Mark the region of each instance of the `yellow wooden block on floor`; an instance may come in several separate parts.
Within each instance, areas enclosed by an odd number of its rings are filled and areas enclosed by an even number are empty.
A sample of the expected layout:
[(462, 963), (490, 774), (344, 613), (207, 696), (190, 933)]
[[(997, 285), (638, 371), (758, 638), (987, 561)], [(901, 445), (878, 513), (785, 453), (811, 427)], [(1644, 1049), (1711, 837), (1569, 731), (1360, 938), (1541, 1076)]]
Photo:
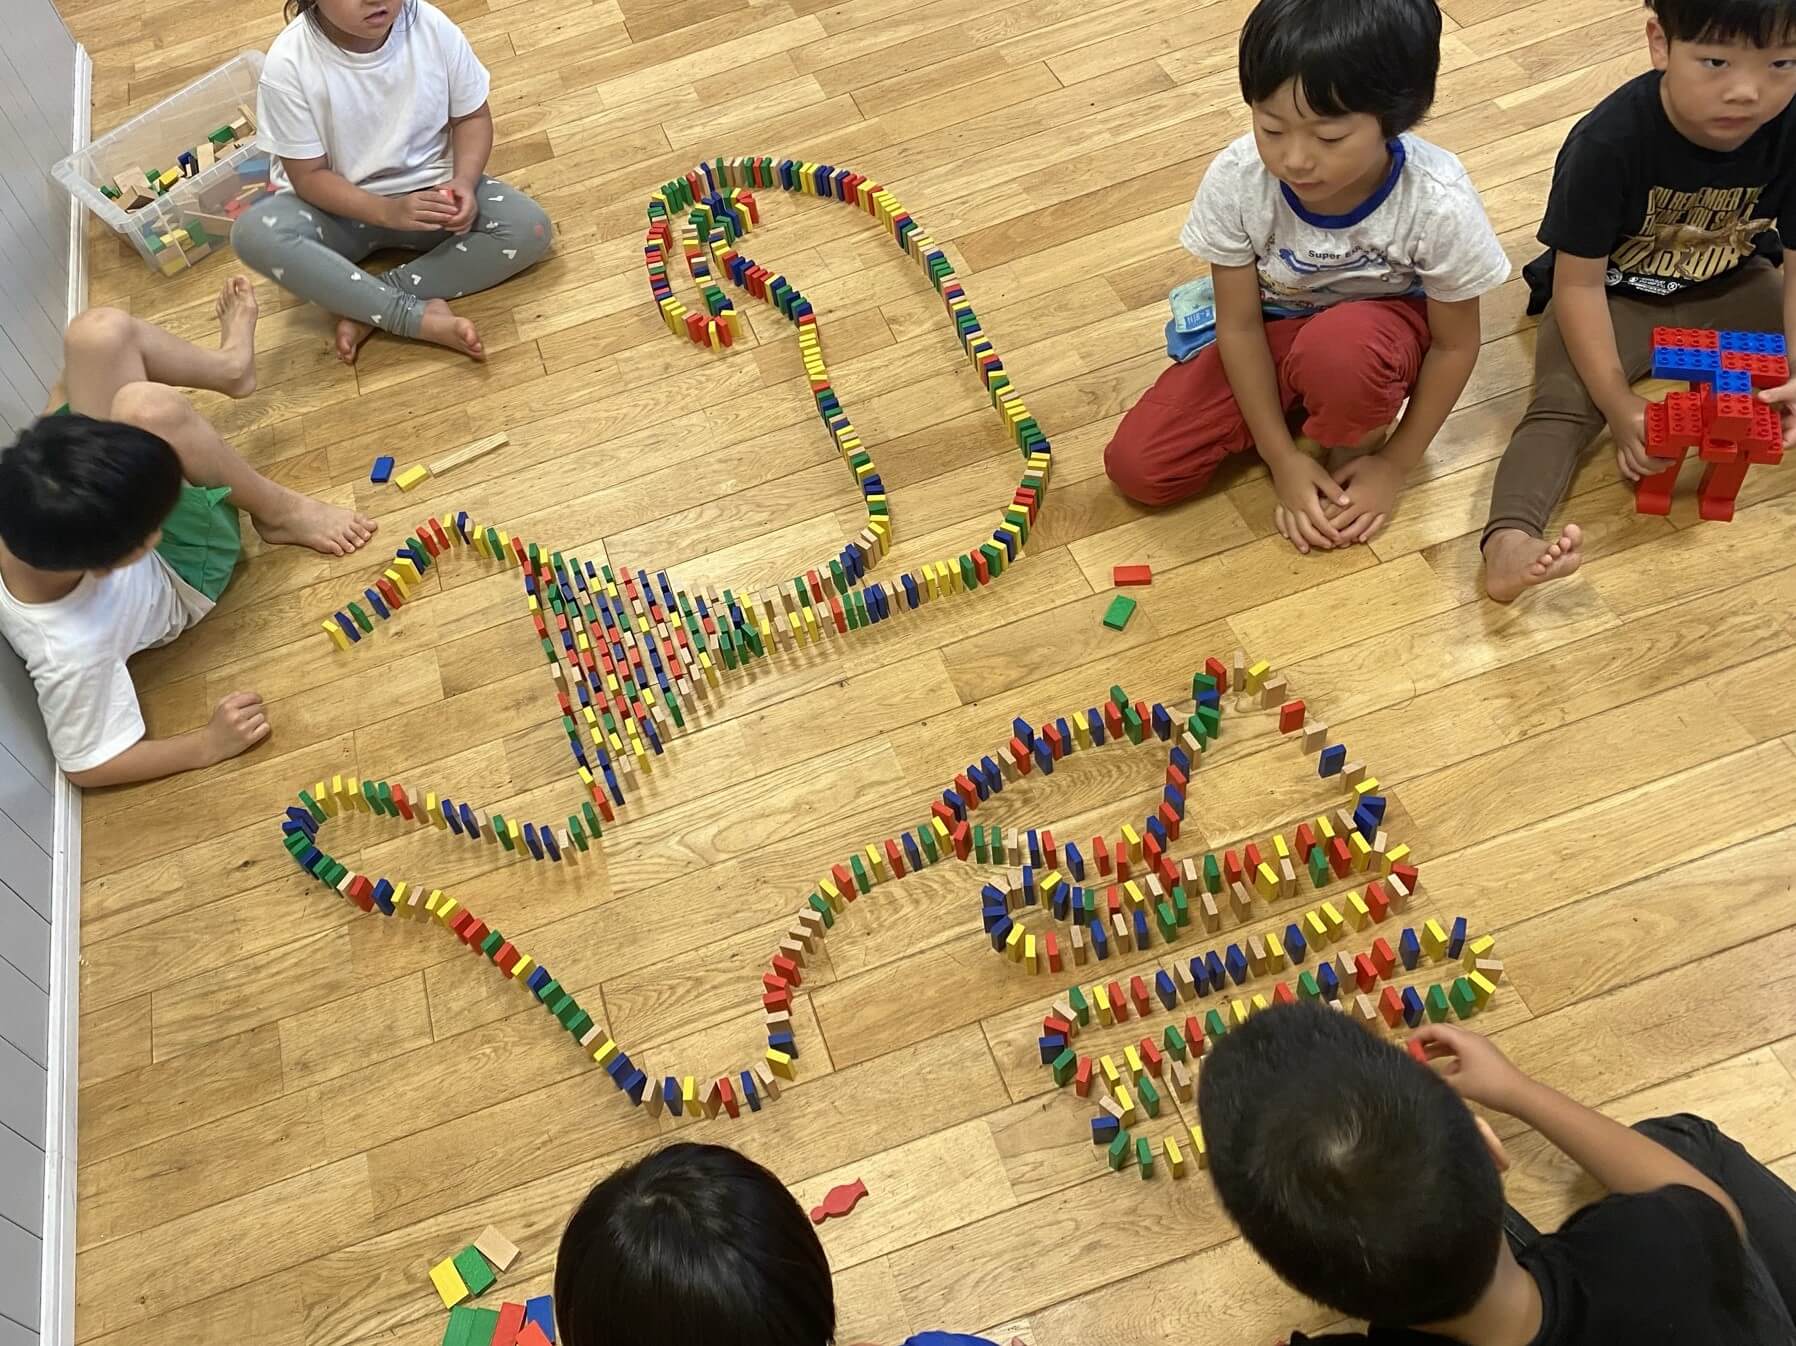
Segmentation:
[(776, 1076), (788, 1081), (794, 1081), (796, 1076), (791, 1055), (770, 1047), (765, 1054), (766, 1061)]
[(395, 482), (402, 491), (410, 491), (430, 477), (430, 471), (425, 465), (414, 465), (397, 474), (394, 478)]
[(1189, 1124), (1189, 1133), (1193, 1154), (1200, 1169), (1208, 1169), (1207, 1147), (1200, 1124), (1196, 1124)]
[(1470, 972), (1480, 960), (1489, 958), (1495, 946), (1494, 938), (1487, 934), (1478, 937), (1467, 942), (1463, 950), (1462, 965)]
[(1169, 1170), (1175, 1180), (1184, 1178), (1186, 1171), (1186, 1162), (1175, 1137), (1167, 1136), (1164, 1140), (1164, 1150)]
[(347, 651), (351, 645), (347, 635), (333, 619), (326, 619), (321, 624), (321, 628), (339, 650)]
[(445, 1307), (454, 1307), (469, 1298), (469, 1290), (451, 1258), (446, 1259), (431, 1268), (430, 1279)]

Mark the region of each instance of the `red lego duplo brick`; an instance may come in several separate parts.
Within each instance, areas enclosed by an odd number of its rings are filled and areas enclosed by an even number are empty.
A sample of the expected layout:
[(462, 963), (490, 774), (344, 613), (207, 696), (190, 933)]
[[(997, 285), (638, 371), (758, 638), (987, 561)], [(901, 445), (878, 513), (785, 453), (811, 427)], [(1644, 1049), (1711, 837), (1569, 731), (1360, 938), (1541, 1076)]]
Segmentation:
[(1652, 344), (1656, 346), (1689, 349), (1718, 349), (1720, 344), (1719, 334), (1716, 330), (1663, 327), (1654, 327), (1652, 334)]
[(1739, 393), (1723, 393), (1715, 395), (1707, 428), (1709, 437), (1734, 441), (1750, 433), (1753, 426), (1753, 407), (1758, 405), (1750, 395)]
[(1736, 496), (1751, 464), (1742, 456), (1738, 462), (1712, 464), (1705, 473), (1699, 489), (1699, 515), (1703, 520), (1724, 522), (1731, 521), (1734, 514)]

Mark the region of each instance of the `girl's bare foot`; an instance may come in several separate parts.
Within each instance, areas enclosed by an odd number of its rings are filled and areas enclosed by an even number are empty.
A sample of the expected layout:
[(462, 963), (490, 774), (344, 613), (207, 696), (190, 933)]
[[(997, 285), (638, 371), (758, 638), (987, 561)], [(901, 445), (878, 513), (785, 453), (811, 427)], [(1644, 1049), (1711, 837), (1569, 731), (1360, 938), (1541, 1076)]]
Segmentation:
[(326, 555), (341, 556), (359, 549), (372, 537), (379, 525), (367, 516), (349, 509), (325, 503), (291, 490), (283, 489), (282, 503), (269, 518), (251, 517), (257, 532), (266, 543), (304, 546)]
[(474, 324), (469, 320), (457, 317), (444, 300), (434, 298), (427, 301), (419, 334), (420, 339), (464, 353), (478, 362), (486, 359), (484, 348)]
[(259, 311), (253, 285), (247, 277), (239, 275), (228, 278), (224, 283), (215, 302), (215, 314), (220, 326), (220, 353), (227, 359), (227, 377), (219, 384), (219, 390), (235, 398), (245, 398), (256, 389), (255, 354), (255, 332)]
[(339, 359), (347, 365), (355, 365), (360, 347), (375, 330), (372, 325), (344, 317), (337, 323), (334, 345)]
[(1492, 599), (1501, 603), (1511, 603), (1527, 589), (1575, 573), (1581, 565), (1581, 528), (1569, 523), (1551, 544), (1518, 529), (1502, 529), (1492, 534), (1484, 546), (1486, 591)]

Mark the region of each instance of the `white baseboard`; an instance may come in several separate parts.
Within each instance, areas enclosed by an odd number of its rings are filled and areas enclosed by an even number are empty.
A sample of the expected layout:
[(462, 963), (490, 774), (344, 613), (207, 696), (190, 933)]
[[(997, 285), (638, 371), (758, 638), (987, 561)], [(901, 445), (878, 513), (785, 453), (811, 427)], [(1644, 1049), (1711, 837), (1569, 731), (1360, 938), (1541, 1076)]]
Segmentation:
[[(38, 1335), (43, 1346), (71, 1346), (75, 1339), (75, 1260), (80, 946), (81, 794), (58, 768), (55, 779), (52, 869), (48, 1078), (44, 1186), (42, 1277)], [(70, 215), (68, 315), (71, 319), (85, 308), (87, 291), (84, 211), (71, 196)], [(90, 140), (91, 61), (84, 47), (77, 44), (75, 56), (72, 150), (82, 149)]]

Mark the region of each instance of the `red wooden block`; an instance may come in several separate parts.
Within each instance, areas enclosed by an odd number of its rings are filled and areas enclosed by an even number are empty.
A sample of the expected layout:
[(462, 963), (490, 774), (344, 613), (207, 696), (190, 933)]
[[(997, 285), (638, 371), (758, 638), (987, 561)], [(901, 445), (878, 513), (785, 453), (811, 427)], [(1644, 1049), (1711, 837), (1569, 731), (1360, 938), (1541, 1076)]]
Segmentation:
[(1032, 759), (1028, 750), (1023, 744), (1019, 737), (1014, 737), (1010, 740), (1009, 747), (1013, 760), (1020, 770), (1025, 774), (1029, 771)]
[(976, 550), (971, 553), (971, 557), (975, 573), (976, 583), (981, 586), (988, 584), (990, 580), (989, 565), (983, 552)]
[(1106, 876), (1111, 873), (1111, 866), (1108, 848), (1101, 836), (1095, 836), (1092, 841), (1092, 859), (1098, 874)]
[(525, 1305), (504, 1302), (499, 1309), (499, 1316), (491, 1346), (513, 1346), (525, 1321)]
[(1088, 1056), (1081, 1056), (1078, 1060), (1074, 1077), (1075, 1092), (1080, 1098), (1088, 1097), (1090, 1091), (1093, 1067), (1092, 1059)]
[(1273, 996), (1274, 1003), (1288, 1005), (1296, 1003), (1296, 997), (1288, 982), (1280, 981), (1275, 988)]
[(1391, 876), (1402, 881), (1408, 892), (1412, 894), (1418, 890), (1419, 884), (1419, 870), (1415, 865), (1405, 862), (1392, 866)]
[(1042, 728), (1041, 737), (1049, 746), (1051, 757), (1057, 762), (1064, 756), (1065, 744), (1056, 725), (1051, 722)]
[(789, 991), (771, 992), (763, 996), (761, 1002), (764, 1009), (769, 1011), (790, 1010), (792, 1003)]
[(1301, 727), (1304, 723), (1306, 707), (1302, 699), (1284, 703), (1280, 710), (1279, 728), (1281, 733), (1289, 733)]
[(890, 867), (894, 878), (903, 877), (907, 872), (904, 863), (902, 853), (894, 840), (887, 838), (884, 843), (888, 863)]
[(1189, 777), (1174, 763), (1169, 763), (1166, 769), (1165, 781), (1184, 794), (1188, 789)]
[(1105, 702), (1103, 714), (1108, 737), (1113, 739), (1123, 735), (1123, 720), (1120, 708), (1113, 701)]
[(1247, 876), (1255, 875), (1263, 861), (1263, 857), (1256, 843), (1250, 842), (1243, 847), (1243, 867)]
[(1139, 1044), (1139, 1053), (1146, 1069), (1156, 1078), (1161, 1077), (1163, 1070), (1163, 1054), (1150, 1037), (1144, 1037)]
[(1331, 866), (1337, 878), (1344, 878), (1350, 869), (1351, 855), (1345, 838), (1337, 835), (1329, 844), (1329, 857)]
[(1382, 922), (1390, 911), (1390, 897), (1382, 883), (1375, 881), (1368, 886), (1363, 897), (1375, 922)]
[(1052, 832), (1044, 829), (1040, 834), (1039, 839), (1041, 849), (1045, 863), (1050, 867), (1058, 867), (1057, 847)]
[(1294, 834), (1294, 844), (1299, 860), (1307, 862), (1310, 853), (1316, 845), (1316, 839), (1314, 831), (1308, 822), (1298, 824)]
[(364, 912), (371, 912), (374, 907), (372, 896), (373, 885), (365, 876), (357, 875), (350, 882), (345, 893), (353, 903)]
[(1114, 849), (1114, 863), (1117, 879), (1127, 881), (1131, 876), (1131, 862), (1129, 858), (1125, 843), (1119, 838)]
[(1137, 975), (1131, 978), (1130, 987), (1130, 996), (1135, 1005), (1138, 1016), (1146, 1018), (1150, 1011), (1150, 1003), (1149, 992), (1145, 982), (1141, 976)]
[(1410, 1038), (1405, 1045), (1405, 1049), (1412, 1058), (1425, 1066), (1430, 1062), (1424, 1042), (1417, 1038)]
[(1175, 841), (1179, 839), (1182, 826), (1182, 818), (1169, 802), (1162, 802), (1157, 812), (1158, 816), (1170, 839)]
[(739, 1104), (728, 1076), (719, 1078), (720, 1093), (724, 1109), (733, 1120), (740, 1117)]
[(551, 1346), (541, 1328), (535, 1321), (526, 1321), (522, 1328), (518, 1331), (515, 1341), (515, 1346)]
[(1113, 980), (1108, 986), (1106, 992), (1109, 999), (1114, 1017), (1119, 1021), (1127, 1019), (1127, 999), (1119, 982)]
[(1225, 852), (1223, 863), (1225, 886), (1231, 888), (1237, 883), (1242, 881), (1244, 876), (1244, 868), (1242, 862), (1233, 850)]
[(689, 312), (686, 317), (685, 322), (690, 340), (696, 345), (708, 345), (705, 332), (706, 316), (698, 312)]
[(1396, 1029), (1403, 1022), (1403, 1005), (1397, 989), (1391, 986), (1386, 986), (1379, 1000), (1379, 1012), (1390, 1029)]
[(1072, 1036), (1072, 1026), (1058, 1015), (1051, 1013), (1043, 1018), (1043, 1029), (1044, 1035), (1057, 1034), (1068, 1037)]
[(1113, 567), (1113, 584), (1117, 586), (1137, 586), (1150, 584), (1152, 576), (1151, 567), (1147, 565), (1121, 565)]
[(1218, 692), (1226, 694), (1228, 688), (1228, 674), (1226, 665), (1219, 659), (1212, 656), (1205, 659), (1205, 672), (1216, 681)]
[(1397, 963), (1396, 957), (1385, 938), (1379, 937), (1372, 947), (1371, 958), (1380, 978), (1384, 980), (1389, 979)]
[(391, 788), (391, 795), (394, 803), (403, 818), (409, 821), (415, 820), (415, 816), (402, 785), (394, 784)]
[(1050, 972), (1060, 972), (1062, 968), (1062, 957), (1058, 943), (1056, 931), (1046, 930), (1042, 937), (1043, 948)]
[[(845, 865), (837, 864), (831, 868), (831, 876), (843, 897), (848, 900), (853, 900), (857, 893), (853, 874)], [(951, 815), (946, 821), (952, 824), (953, 820)]]
[(952, 839), (955, 852), (958, 858), (963, 861), (967, 860), (972, 850), (969, 824), (963, 821), (953, 830)]
[(1354, 961), (1357, 985), (1360, 991), (1369, 993), (1376, 987), (1378, 980), (1377, 970), (1366, 954), (1359, 954)]
[(1187, 1016), (1184, 1026), (1184, 1034), (1191, 1057), (1194, 1061), (1202, 1057), (1205, 1047), (1205, 1038), (1203, 1030), (1196, 1016)]
[(790, 986), (797, 987), (802, 985), (802, 977), (797, 963), (790, 957), (782, 954), (774, 956), (772, 960), (772, 966), (775, 972)]

